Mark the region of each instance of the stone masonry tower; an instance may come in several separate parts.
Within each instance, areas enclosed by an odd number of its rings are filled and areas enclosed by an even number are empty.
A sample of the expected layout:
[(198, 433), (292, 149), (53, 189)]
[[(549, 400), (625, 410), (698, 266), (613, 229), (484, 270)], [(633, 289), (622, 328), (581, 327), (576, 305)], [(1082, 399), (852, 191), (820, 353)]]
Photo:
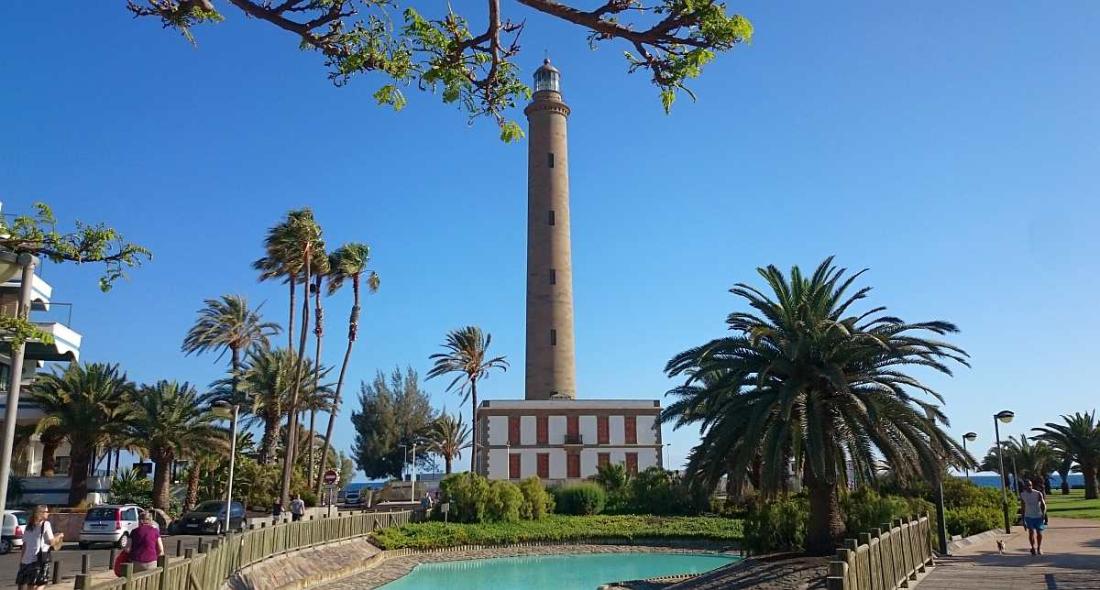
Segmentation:
[(576, 398), (573, 306), (571, 260), (567, 136), (567, 119), (570, 112), (560, 93), (560, 72), (547, 61), (535, 72), (533, 101), (524, 109), (529, 123), (526, 334), (526, 369), (525, 400), (572, 399)]

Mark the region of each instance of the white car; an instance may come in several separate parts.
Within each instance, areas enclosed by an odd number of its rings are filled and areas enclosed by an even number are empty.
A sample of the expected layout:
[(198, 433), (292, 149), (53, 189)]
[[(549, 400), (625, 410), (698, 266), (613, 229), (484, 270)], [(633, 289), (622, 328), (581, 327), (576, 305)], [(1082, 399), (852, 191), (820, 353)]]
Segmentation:
[(130, 533), (139, 526), (140, 507), (134, 505), (107, 505), (90, 508), (87, 513), (79, 537), (79, 547), (84, 550), (97, 543), (109, 544), (120, 549), (125, 548), (129, 542)]
[(0, 528), (0, 555), (9, 554), (12, 550), (23, 547), (23, 536), (26, 525), (28, 521), (28, 513), (24, 511), (12, 510), (6, 510), (4, 514), (2, 528)]

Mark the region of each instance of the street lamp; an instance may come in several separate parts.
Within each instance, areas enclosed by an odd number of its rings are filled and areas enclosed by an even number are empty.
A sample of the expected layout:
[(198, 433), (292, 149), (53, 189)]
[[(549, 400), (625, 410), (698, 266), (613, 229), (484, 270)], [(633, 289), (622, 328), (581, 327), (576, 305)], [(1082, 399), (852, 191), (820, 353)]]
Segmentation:
[(671, 446), (672, 443), (666, 443), (661, 446), (660, 451), (661, 454), (660, 459), (660, 465), (662, 469), (668, 470), (668, 468), (665, 464), (666, 455), (667, 455), (666, 449)]
[(230, 518), (232, 510), (232, 506), (234, 475), (235, 463), (237, 430), (239, 411), (239, 405), (230, 403), (223, 401), (213, 403), (212, 407), (217, 409), (223, 418), (228, 411), (231, 419), (231, 449), (230, 458), (224, 522), (224, 531), (228, 534), (230, 530)]
[[(937, 522), (936, 531), (939, 549), (941, 555), (945, 556), (949, 555), (948, 539), (947, 536), (945, 511), (945, 502), (943, 490), (943, 478), (946, 473), (946, 455), (942, 451), (938, 444), (934, 444), (933, 450), (941, 452), (940, 463), (936, 465), (935, 482), (936, 508)], [(936, 415), (931, 408), (926, 408), (926, 416), (935, 429)]]
[[(964, 453), (965, 454), (967, 450), (967, 441), (972, 442), (977, 439), (978, 435), (974, 432), (969, 432), (964, 434), (962, 438)], [(969, 465), (964, 463), (964, 467), (965, 477), (969, 483)]]
[[(25, 354), (25, 343), (21, 343), (11, 349), (10, 378), (5, 412), (3, 438), (0, 442), (0, 514), (4, 514), (10, 474), (20, 391)], [(32, 284), (34, 277), (34, 269), (38, 259), (27, 253), (17, 254), (10, 252), (0, 252), (1, 270), (8, 279), (21, 269), (22, 273), (16, 317), (24, 320), (29, 316)]]
[(1002, 423), (1008, 424), (1014, 419), (1014, 412), (1008, 410), (1004, 410), (994, 415), (995, 437), (1000, 471), (999, 472), (1002, 490), (1002, 508), (1006, 535), (1011, 533), (1011, 524), (1009, 518), (1007, 492), (1003, 456), (1003, 450), (999, 434), (999, 424)]

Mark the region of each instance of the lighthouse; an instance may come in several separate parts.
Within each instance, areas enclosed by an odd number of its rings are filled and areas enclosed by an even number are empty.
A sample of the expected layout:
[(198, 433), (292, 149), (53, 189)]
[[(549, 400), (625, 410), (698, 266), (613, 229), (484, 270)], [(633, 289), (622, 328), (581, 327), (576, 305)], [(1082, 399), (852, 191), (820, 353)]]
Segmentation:
[(529, 123), (528, 164), (527, 272), (526, 281), (526, 351), (525, 400), (572, 399), (576, 398), (573, 300), (570, 228), (567, 122), (570, 112), (562, 97), (560, 72), (547, 59), (535, 73), (533, 100), (524, 111)]
[(621, 464), (630, 475), (664, 463), (659, 399), (577, 399), (575, 368), (574, 321), (567, 130), (570, 108), (563, 100), (560, 71), (547, 60), (535, 71), (533, 98), (524, 111), (528, 121), (528, 200), (527, 223), (525, 392), (522, 399), (481, 400), (475, 417), (475, 435), (480, 442), (475, 471), (492, 479), (518, 480), (534, 476), (549, 484), (581, 481), (595, 474), (602, 465)]

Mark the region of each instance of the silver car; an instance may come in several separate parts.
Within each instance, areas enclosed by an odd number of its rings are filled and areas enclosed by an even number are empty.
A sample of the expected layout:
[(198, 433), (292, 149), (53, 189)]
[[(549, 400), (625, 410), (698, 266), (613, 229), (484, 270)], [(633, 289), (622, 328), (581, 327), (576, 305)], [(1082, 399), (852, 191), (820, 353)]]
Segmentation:
[(0, 555), (7, 554), (13, 550), (23, 547), (23, 536), (28, 520), (28, 513), (24, 511), (12, 510), (5, 510), (2, 527), (0, 530)]
[(79, 537), (79, 547), (86, 550), (94, 543), (108, 544), (120, 549), (128, 546), (130, 533), (139, 526), (140, 507), (134, 505), (105, 505), (90, 508), (87, 513)]

